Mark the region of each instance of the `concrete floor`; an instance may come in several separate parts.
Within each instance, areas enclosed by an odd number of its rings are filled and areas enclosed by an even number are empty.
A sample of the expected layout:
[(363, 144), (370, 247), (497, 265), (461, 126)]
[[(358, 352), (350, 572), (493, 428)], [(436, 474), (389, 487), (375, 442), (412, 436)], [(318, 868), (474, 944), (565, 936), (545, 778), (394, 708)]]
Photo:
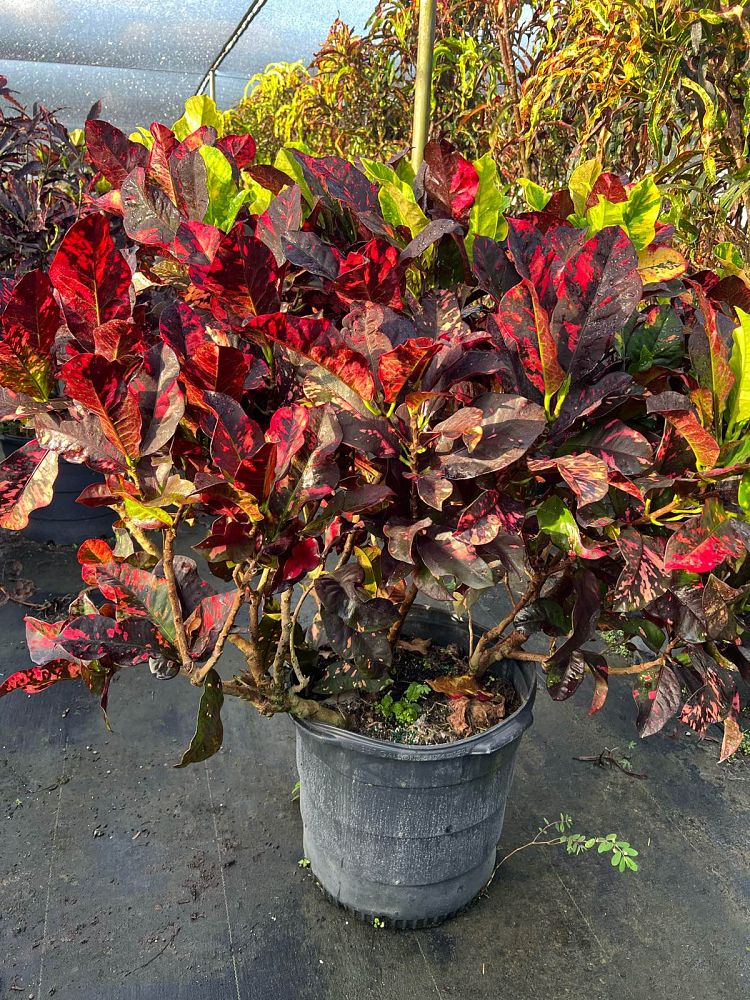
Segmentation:
[[(288, 719), (265, 720), (230, 698), (224, 708), (225, 747), (212, 761), (181, 770), (171, 768), (192, 736), (198, 694), (183, 681), (155, 683), (144, 670), (119, 674), (109, 696), (113, 732), (106, 732), (96, 701), (79, 685), (67, 683), (35, 697), (14, 694), (0, 701), (0, 998), (75, 1000), (501, 1000), (643, 1000), (743, 1000), (750, 995), (750, 764), (746, 759), (719, 766), (717, 744), (660, 736), (632, 748), (634, 707), (624, 685), (594, 720), (585, 717), (589, 691), (561, 706), (539, 693), (535, 725), (523, 743), (500, 850), (502, 855), (532, 838), (544, 818), (572, 812), (578, 829), (595, 834), (618, 833), (641, 851), (639, 873), (621, 875), (597, 854), (571, 858), (559, 849), (534, 848), (518, 853), (501, 869), (489, 892), (464, 914), (435, 930), (399, 933), (359, 923), (324, 900), (313, 878), (296, 864), (302, 854), (300, 818), (292, 793), (295, 780), (293, 731)], [(33, 600), (78, 590), (74, 553), (17, 543), (0, 542), (0, 581), (11, 559), (21, 559), (39, 589)], [(28, 664), (22, 630), (22, 606), (0, 606), (0, 678)], [(646, 781), (572, 759), (615, 746), (631, 754), (634, 769), (648, 774)]]

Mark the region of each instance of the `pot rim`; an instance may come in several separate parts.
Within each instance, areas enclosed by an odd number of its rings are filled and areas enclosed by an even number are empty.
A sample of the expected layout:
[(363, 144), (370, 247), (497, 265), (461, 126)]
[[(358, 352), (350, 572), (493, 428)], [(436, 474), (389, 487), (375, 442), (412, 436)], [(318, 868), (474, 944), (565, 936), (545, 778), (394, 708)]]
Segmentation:
[(483, 755), (493, 752), (523, 733), (533, 720), (532, 709), (537, 687), (536, 669), (529, 663), (508, 658), (496, 662), (513, 664), (515, 670), (529, 678), (528, 692), (524, 696), (517, 691), (522, 702), (515, 711), (487, 730), (462, 739), (444, 743), (413, 745), (378, 739), (325, 723), (293, 718), (295, 725), (322, 741), (336, 744), (371, 755), (414, 760), (442, 759), (473, 754)]

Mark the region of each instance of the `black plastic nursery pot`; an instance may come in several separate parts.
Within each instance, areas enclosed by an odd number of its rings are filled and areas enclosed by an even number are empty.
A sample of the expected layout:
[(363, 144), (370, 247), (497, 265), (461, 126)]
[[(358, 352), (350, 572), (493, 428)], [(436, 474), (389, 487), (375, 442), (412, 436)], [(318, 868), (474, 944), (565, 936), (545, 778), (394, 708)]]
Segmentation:
[[(52, 501), (47, 507), (38, 509), (30, 514), (28, 526), (21, 532), (25, 537), (41, 542), (52, 542), (59, 545), (79, 544), (88, 538), (102, 536), (111, 532), (116, 516), (108, 507), (89, 508), (76, 503), (76, 499), (87, 486), (102, 482), (102, 477), (85, 466), (60, 460)], [(14, 435), (0, 434), (0, 456), (4, 459), (28, 442), (27, 438)]]
[[(409, 929), (435, 925), (458, 913), (474, 899), (492, 876), (520, 739), (533, 720), (532, 711), (536, 688), (535, 670), (530, 664), (506, 660), (494, 667), (513, 684), (522, 702), (516, 711), (487, 732), (447, 744), (416, 746), (386, 742), (318, 723), (296, 721), (296, 741), (305, 855), (310, 861), (312, 871), (330, 898), (364, 919), (382, 918), (390, 925)], [(429, 638), (442, 645), (453, 643), (465, 651), (469, 645), (466, 625), (441, 610), (422, 608), (411, 611), (405, 631), (412, 638)]]

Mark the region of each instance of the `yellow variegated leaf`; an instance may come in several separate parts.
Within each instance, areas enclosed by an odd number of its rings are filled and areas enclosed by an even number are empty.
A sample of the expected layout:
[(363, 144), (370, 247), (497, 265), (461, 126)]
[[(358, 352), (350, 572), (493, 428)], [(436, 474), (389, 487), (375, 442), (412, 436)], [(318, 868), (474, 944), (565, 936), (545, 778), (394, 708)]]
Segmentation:
[(688, 260), (678, 251), (672, 247), (661, 246), (651, 250), (647, 248), (642, 250), (638, 253), (638, 270), (644, 285), (654, 284), (676, 278), (685, 273), (688, 267)]

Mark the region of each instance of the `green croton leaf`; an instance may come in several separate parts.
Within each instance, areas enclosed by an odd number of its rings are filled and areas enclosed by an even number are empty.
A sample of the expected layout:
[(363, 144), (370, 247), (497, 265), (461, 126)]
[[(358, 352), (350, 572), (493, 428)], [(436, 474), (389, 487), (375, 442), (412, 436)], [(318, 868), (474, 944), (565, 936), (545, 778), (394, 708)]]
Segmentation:
[(174, 123), (172, 129), (177, 139), (181, 141), (201, 127), (205, 125), (215, 128), (220, 137), (223, 133), (224, 115), (218, 110), (214, 100), (206, 94), (191, 96), (185, 103), (185, 110), (183, 116)]
[(508, 206), (508, 200), (499, 176), (496, 163), (489, 152), (472, 163), (479, 177), (479, 186), (472, 206), (469, 213), (469, 228), (465, 240), (466, 250), (471, 260), (473, 253), (473, 246), (476, 235), (501, 240), (506, 237), (508, 226), (503, 214)]
[(199, 707), (195, 734), (188, 749), (184, 753), (181, 760), (175, 767), (181, 768), (193, 763), (198, 763), (212, 757), (220, 748), (223, 741), (223, 726), (220, 714), (224, 699), (220, 675), (214, 670), (210, 670), (206, 677)]
[(361, 163), (366, 176), (380, 187), (378, 197), (385, 221), (395, 226), (404, 226), (408, 228), (412, 237), (416, 237), (428, 224), (429, 220), (418, 204), (411, 185), (401, 179), (391, 167), (371, 160), (363, 159)]
[(750, 315), (738, 308), (737, 312), (739, 324), (734, 331), (730, 365), (735, 381), (728, 399), (728, 437), (738, 437), (741, 427), (750, 420)]

